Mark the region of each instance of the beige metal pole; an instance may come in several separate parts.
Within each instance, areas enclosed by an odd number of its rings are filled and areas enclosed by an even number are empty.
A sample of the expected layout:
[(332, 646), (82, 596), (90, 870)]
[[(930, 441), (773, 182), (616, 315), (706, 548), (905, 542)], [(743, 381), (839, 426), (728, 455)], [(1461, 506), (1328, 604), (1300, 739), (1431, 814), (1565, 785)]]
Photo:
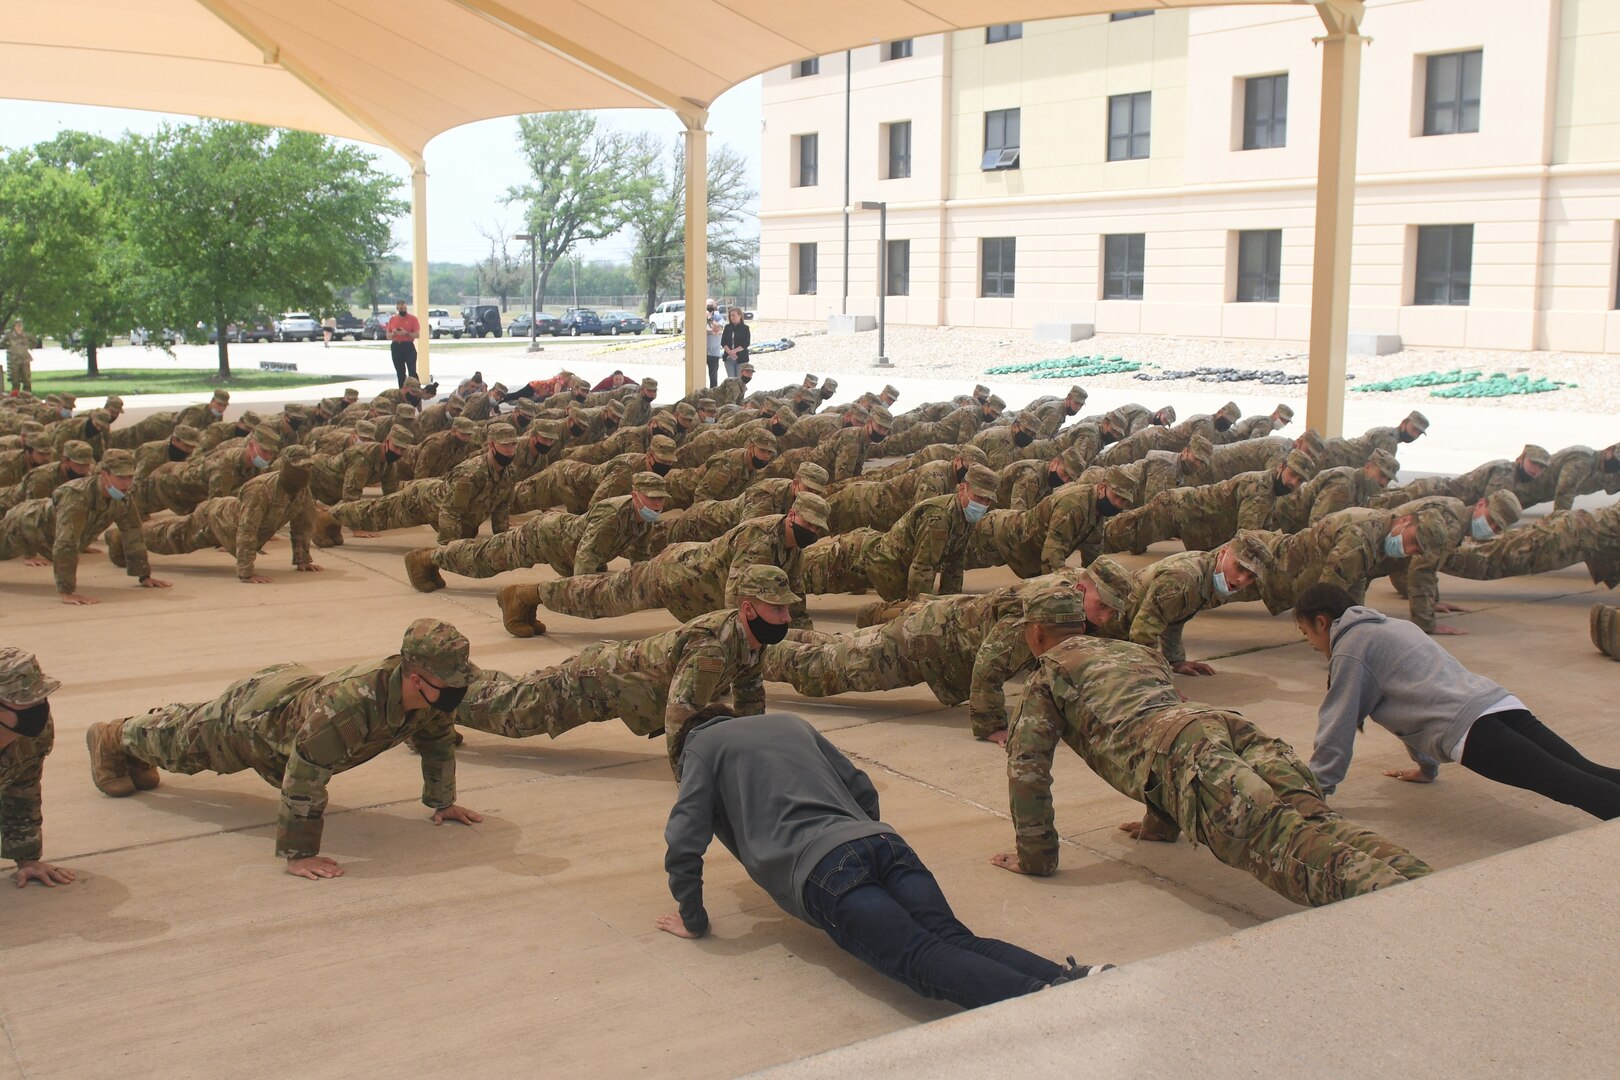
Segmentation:
[(431, 341), (427, 311), (429, 303), (429, 287), (427, 225), (427, 175), (424, 161), (415, 161), (412, 165), (413, 254), (412, 277), (413, 310), (423, 331), (417, 342), (418, 361), (417, 368), (420, 381), (425, 384), (431, 381), (430, 345)]
[(1369, 40), (1359, 33), (1366, 6), (1359, 0), (1314, 0), (1329, 33), (1318, 40), (1323, 49), (1323, 65), (1312, 284), (1307, 425), (1330, 437), (1342, 434), (1348, 335), (1348, 322), (1362, 46)]
[(706, 347), (707, 329), (705, 303), (707, 292), (707, 140), (706, 113), (682, 117), (685, 124), (685, 294), (686, 392), (690, 393), (707, 386)]

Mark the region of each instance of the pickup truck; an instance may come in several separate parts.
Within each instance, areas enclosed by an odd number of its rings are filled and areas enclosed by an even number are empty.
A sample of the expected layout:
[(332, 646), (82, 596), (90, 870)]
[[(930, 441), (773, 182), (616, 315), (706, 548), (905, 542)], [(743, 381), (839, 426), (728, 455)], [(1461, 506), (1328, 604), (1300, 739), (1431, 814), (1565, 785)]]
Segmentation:
[(684, 330), (685, 308), (685, 300), (668, 300), (659, 304), (647, 321), (655, 334), (672, 333), (680, 333)]
[(458, 340), (462, 335), (464, 327), (462, 320), (453, 318), (446, 309), (430, 309), (427, 313), (427, 326), (430, 338), (435, 339), (447, 334)]
[(336, 341), (347, 337), (355, 341), (360, 341), (364, 324), (363, 320), (348, 311), (344, 311), (335, 315), (335, 328), (332, 335)]

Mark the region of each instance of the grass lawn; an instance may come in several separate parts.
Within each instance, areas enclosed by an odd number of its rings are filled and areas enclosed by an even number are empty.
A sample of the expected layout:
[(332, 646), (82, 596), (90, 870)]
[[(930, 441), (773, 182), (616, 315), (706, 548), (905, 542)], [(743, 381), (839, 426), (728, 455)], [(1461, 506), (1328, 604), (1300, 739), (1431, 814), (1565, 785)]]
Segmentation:
[(68, 392), (82, 397), (193, 392), (210, 393), (217, 388), (248, 390), (267, 390), (354, 381), (356, 377), (345, 375), (322, 375), (304, 372), (266, 372), (251, 370), (236, 372), (227, 380), (219, 380), (214, 369), (112, 369), (95, 376), (79, 372), (53, 371), (34, 371), (32, 381), (33, 392), (38, 396), (59, 392)]

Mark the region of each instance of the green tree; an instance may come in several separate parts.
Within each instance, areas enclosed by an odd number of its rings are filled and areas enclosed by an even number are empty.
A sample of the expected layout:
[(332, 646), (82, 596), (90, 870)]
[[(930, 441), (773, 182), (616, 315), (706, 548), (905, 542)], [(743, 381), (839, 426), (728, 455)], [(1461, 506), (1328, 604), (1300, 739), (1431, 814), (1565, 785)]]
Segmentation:
[[(678, 289), (684, 278), (685, 236), (685, 180), (684, 139), (677, 137), (669, 160), (658, 160), (640, 199), (633, 204), (627, 220), (635, 242), (632, 269), (638, 290), (644, 293), (646, 312), (650, 314), (667, 290)], [(717, 269), (735, 265), (739, 258), (746, 257), (750, 239), (740, 233), (757, 193), (747, 185), (744, 157), (728, 146), (720, 144), (710, 154), (708, 164), (708, 240), (711, 277)], [(642, 147), (656, 158), (662, 157), (653, 138), (647, 135)]]
[(551, 271), (579, 242), (602, 239), (618, 231), (649, 185), (653, 159), (645, 154), (643, 140), (602, 128), (593, 113), (558, 112), (519, 116), (520, 143), (531, 174), (530, 183), (510, 187), (506, 202), (524, 204), (525, 231), (534, 234), (538, 266), (537, 307), (543, 307)]
[(34, 150), (18, 149), (0, 156), (0, 326), (8, 327), (19, 317), (33, 333), (48, 332), (64, 338), (73, 328), (82, 283), (96, 272), (98, 234), (102, 221), (99, 196), (85, 176), (42, 159)]
[(133, 142), (131, 177), (131, 232), (153, 293), (145, 306), (164, 325), (217, 327), (220, 379), (230, 377), (227, 326), (264, 308), (317, 310), (330, 305), (340, 283), (364, 279), (389, 242), (389, 223), (407, 208), (395, 195), (400, 182), (376, 168), (373, 156), (320, 135), (237, 123), (212, 121), (168, 128)]

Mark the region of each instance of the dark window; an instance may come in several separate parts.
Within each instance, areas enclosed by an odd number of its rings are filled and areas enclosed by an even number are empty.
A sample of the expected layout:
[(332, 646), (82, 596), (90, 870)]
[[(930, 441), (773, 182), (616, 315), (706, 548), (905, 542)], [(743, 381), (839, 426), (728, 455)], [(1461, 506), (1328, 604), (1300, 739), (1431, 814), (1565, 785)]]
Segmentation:
[(981, 168), (986, 171), (1017, 168), (1021, 152), (1020, 109), (1008, 109), (985, 112), (985, 141)]
[(1435, 55), (1427, 57), (1424, 123), (1423, 134), (1427, 136), (1478, 132), (1480, 128), (1482, 49), (1473, 51)]
[(888, 295), (909, 295), (909, 240), (888, 240), (886, 250), (886, 283), (885, 288)]
[(1155, 12), (1151, 10), (1133, 10), (1135, 11), (1116, 12), (1110, 14), (1110, 21), (1114, 22), (1127, 20), (1151, 15)]
[(912, 125), (910, 120), (888, 124), (888, 167), (887, 178), (891, 179), (911, 177), (911, 137)]
[(1107, 300), (1141, 300), (1143, 296), (1145, 255), (1145, 234), (1119, 234), (1105, 236), (1104, 257), (1104, 281), (1103, 298)]
[(1238, 274), (1236, 301), (1241, 302), (1278, 302), (1280, 297), (1280, 280), (1281, 230), (1252, 230), (1239, 233)]
[(987, 26), (986, 31), (986, 43), (997, 43), (1012, 40), (1022, 39), (1022, 22)]
[(889, 61), (913, 57), (913, 39), (908, 38), (888, 42), (883, 48), (883, 60)]
[(802, 243), (796, 245), (797, 280), (795, 292), (802, 295), (815, 295), (817, 287), (817, 243)]
[(1286, 143), (1288, 74), (1248, 78), (1245, 87), (1243, 150), (1284, 147)]
[(1109, 130), (1108, 161), (1142, 159), (1150, 156), (1151, 98), (1149, 91), (1131, 94), (1116, 95), (1109, 97)]
[(1417, 305), (1445, 305), (1468, 306), (1470, 298), (1472, 250), (1474, 225), (1451, 225), (1419, 226), (1418, 233), (1416, 279), (1413, 302)]
[(793, 77), (800, 78), (819, 74), (819, 57), (799, 61), (794, 68)]
[(1015, 282), (1016, 238), (987, 238), (981, 240), (981, 296), (1011, 298), (1014, 294)]
[(818, 149), (819, 141), (818, 134), (806, 134), (798, 136), (799, 162), (797, 187), (817, 186), (818, 182)]

